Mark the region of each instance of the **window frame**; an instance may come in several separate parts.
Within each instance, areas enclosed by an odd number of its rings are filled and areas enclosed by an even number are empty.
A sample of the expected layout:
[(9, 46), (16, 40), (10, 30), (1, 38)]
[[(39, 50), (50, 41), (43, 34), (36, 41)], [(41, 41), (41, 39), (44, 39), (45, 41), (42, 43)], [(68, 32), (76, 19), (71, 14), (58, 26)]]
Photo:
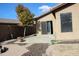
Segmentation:
[[(73, 32), (73, 27), (72, 23), (72, 13), (70, 12), (66, 12), (68, 13), (60, 13), (60, 24), (61, 23), (60, 27), (61, 25), (61, 32), (64, 33), (65, 31), (65, 33), (68, 32)], [(70, 19), (71, 19), (70, 21), (63, 22), (71, 25), (68, 26), (71, 26), (69, 31), (68, 28), (66, 31), (62, 28), (65, 26), (66, 26), (67, 29), (67, 27), (65, 24), (63, 27), (62, 22), (63, 24), (61, 17), (64, 17), (62, 16), (61, 15), (64, 14), (65, 15), (70, 14), (70, 15), (66, 17), (71, 17)], [(66, 22), (71, 22), (69, 23)], [(65, 21), (64, 19), (63, 21)]]

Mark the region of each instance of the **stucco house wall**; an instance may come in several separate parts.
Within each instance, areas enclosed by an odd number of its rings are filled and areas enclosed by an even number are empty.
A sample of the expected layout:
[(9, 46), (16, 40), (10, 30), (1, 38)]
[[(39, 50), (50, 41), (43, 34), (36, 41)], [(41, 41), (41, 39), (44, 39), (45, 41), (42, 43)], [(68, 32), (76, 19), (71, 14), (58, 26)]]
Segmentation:
[[(75, 40), (73, 39), (79, 39), (79, 4), (75, 4), (73, 5), (68, 7), (57, 12), (56, 13), (56, 22), (54, 23), (56, 23), (55, 27), (56, 31), (56, 39), (59, 40), (73, 40), (71, 39)], [(70, 12), (72, 13), (72, 32), (61, 32), (61, 24), (60, 13), (67, 13)]]
[[(38, 20), (38, 21), (40, 24), (39, 23), (40, 27), (39, 25), (38, 35), (42, 35), (41, 22), (50, 21), (54, 22), (53, 23), (53, 27), (52, 25), (53, 29), (53, 32), (55, 32), (54, 28), (55, 29), (54, 25), (55, 27), (54, 23), (55, 19), (52, 13), (50, 13), (50, 14), (43, 17)], [(46, 33), (46, 35), (47, 35), (47, 34)]]
[[(55, 39), (58, 40), (72, 40), (79, 39), (79, 4), (74, 4), (72, 5), (67, 7), (61, 10), (55, 12), (56, 19), (54, 16), (52, 13), (52, 12), (49, 14), (37, 20), (40, 22), (47, 21), (53, 21), (53, 32), (55, 32), (51, 35), (55, 36)], [(60, 13), (68, 13), (71, 12), (72, 14), (72, 32), (61, 32), (61, 24)], [(38, 30), (38, 34), (43, 35), (41, 34), (42, 30), (41, 32), (41, 26), (39, 26), (40, 30)]]

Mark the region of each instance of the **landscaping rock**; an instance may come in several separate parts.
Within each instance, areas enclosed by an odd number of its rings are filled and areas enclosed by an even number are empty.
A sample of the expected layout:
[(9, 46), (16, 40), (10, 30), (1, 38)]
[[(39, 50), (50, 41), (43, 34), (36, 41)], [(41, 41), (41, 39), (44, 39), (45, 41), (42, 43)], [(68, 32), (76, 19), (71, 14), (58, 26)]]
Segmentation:
[(17, 41), (24, 42), (25, 41), (23, 37), (17, 37)]

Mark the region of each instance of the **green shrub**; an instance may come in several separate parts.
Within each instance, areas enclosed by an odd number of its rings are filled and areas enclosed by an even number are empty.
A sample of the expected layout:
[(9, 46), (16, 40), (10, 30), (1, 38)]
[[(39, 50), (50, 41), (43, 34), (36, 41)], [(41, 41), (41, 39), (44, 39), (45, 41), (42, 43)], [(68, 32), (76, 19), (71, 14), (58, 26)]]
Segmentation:
[(51, 40), (51, 43), (54, 44), (58, 44), (62, 41), (55, 40)]

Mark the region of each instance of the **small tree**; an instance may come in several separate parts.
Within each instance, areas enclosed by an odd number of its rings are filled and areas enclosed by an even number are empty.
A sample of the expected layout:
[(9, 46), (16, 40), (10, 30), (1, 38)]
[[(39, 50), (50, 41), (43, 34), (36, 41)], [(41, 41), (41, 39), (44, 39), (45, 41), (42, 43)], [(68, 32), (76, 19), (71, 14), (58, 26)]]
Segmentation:
[(26, 26), (32, 25), (30, 24), (33, 24), (33, 19), (34, 15), (31, 13), (29, 9), (20, 4), (16, 7), (16, 13), (17, 11), (18, 18), (22, 23), (24, 27), (24, 36), (25, 38)]

